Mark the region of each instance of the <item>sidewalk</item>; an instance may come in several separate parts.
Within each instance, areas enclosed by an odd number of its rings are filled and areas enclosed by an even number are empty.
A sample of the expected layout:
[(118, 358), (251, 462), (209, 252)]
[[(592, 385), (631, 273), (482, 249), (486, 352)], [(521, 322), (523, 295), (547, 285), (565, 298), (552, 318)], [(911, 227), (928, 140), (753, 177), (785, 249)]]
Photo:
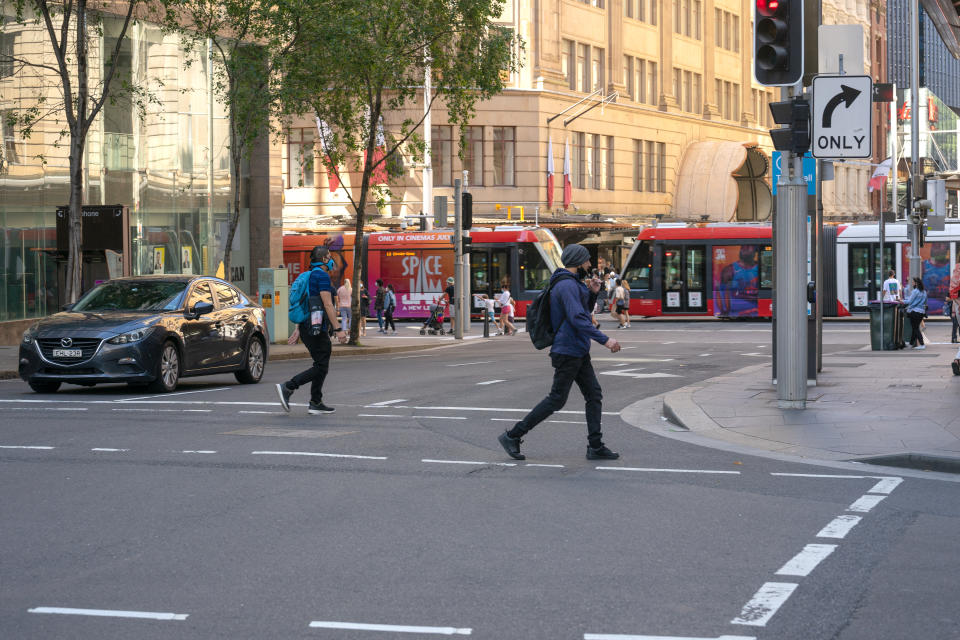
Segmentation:
[(954, 344), (931, 344), (923, 351), (904, 350), (892, 352), (869, 351), (869, 345), (856, 350), (833, 352), (826, 345), (822, 371), (815, 386), (809, 387), (806, 410), (779, 410), (769, 362), (752, 366), (662, 395), (660, 424), (651, 427), (654, 405), (641, 401), (622, 412), (627, 423), (676, 439), (725, 448), (760, 450), (770, 453), (817, 460), (864, 462), (917, 469), (960, 473), (960, 378), (953, 375), (950, 364), (958, 349)]
[[(457, 341), (451, 336), (419, 336), (420, 323), (399, 323), (397, 335), (378, 335), (375, 322), (372, 331), (368, 328), (367, 336), (360, 338), (360, 346), (339, 345), (334, 341), (332, 357), (370, 355), (406, 352), (437, 348), (444, 348), (467, 344), (482, 338), (482, 326), (474, 325), (463, 341)], [(0, 380), (5, 379), (17, 378), (19, 346), (0, 346)], [(309, 354), (302, 343), (293, 345), (281, 344), (270, 344), (269, 349), (269, 361), (308, 358)]]

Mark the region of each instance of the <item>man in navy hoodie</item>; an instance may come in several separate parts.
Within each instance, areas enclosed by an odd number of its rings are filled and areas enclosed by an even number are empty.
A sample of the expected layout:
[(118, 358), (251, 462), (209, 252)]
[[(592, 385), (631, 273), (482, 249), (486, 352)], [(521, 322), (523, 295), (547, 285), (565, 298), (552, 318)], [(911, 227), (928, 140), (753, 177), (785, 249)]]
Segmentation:
[(521, 438), (538, 424), (565, 405), (572, 384), (576, 382), (586, 402), (586, 416), (588, 431), (587, 459), (614, 460), (620, 455), (603, 445), (601, 427), (602, 391), (591, 362), (589, 352), (591, 339), (603, 345), (615, 354), (621, 348), (616, 340), (608, 337), (593, 326), (590, 317), (598, 294), (602, 285), (599, 279), (591, 279), (589, 288), (581, 282), (590, 266), (589, 251), (577, 243), (564, 248), (561, 257), (562, 268), (558, 268), (551, 277), (550, 306), (551, 320), (555, 335), (550, 354), (554, 375), (551, 391), (538, 405), (512, 428), (500, 435), (498, 440), (509, 456), (524, 461), (525, 457), (520, 451)]

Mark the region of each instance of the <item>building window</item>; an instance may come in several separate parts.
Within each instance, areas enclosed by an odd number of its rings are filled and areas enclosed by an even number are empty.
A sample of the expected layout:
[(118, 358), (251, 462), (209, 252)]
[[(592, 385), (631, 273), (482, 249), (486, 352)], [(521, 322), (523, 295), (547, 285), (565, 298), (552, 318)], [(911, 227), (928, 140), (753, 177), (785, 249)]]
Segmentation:
[(433, 178), (433, 186), (452, 186), (452, 126), (431, 126), (431, 163)]
[(610, 166), (610, 155), (612, 151), (612, 138), (608, 136), (594, 135), (593, 140), (593, 188), (599, 190), (603, 190), (612, 188), (609, 174)]
[(0, 135), (3, 143), (2, 152), (0, 156), (0, 173), (2, 173), (7, 166), (12, 165), (19, 164), (23, 161), (18, 152), (18, 141), (16, 137), (15, 124), (10, 120), (11, 115), (8, 111), (0, 111)]
[(634, 101), (639, 101), (637, 95), (637, 87), (634, 74), (634, 59), (630, 56), (624, 56), (624, 74), (627, 96)]
[(606, 188), (609, 190), (615, 190), (615, 156), (614, 137), (608, 136), (606, 139)]
[(568, 87), (572, 90), (577, 90), (577, 77), (575, 73), (576, 68), (576, 43), (565, 39), (563, 42), (562, 71), (567, 81)]
[(577, 44), (577, 87), (580, 91), (589, 93), (591, 91), (590, 87), (589, 68), (589, 45), (581, 44)]
[(515, 186), (515, 161), (516, 143), (514, 127), (493, 127), (493, 150), (494, 186)]
[[(625, 17), (630, 18), (634, 18), (634, 8), (635, 0), (624, 0), (624, 8), (625, 14), (624, 12)], [(643, 0), (640, 0), (642, 5)]]
[(16, 35), (11, 33), (0, 33), (0, 79), (14, 76), (14, 62), (13, 58), (14, 54)]
[(572, 187), (580, 189), (584, 188), (584, 169), (583, 165), (585, 140), (585, 133), (574, 133), (573, 138), (571, 164), (571, 179)]
[(640, 192), (666, 192), (665, 177), (665, 166), (666, 162), (665, 143), (652, 141), (634, 140), (633, 163), (633, 190)]
[(674, 0), (674, 31), (678, 34), (693, 38), (698, 40), (702, 38), (701, 27), (701, 18), (702, 4), (701, 0)]
[(653, 105), (657, 104), (657, 62), (648, 61), (647, 66), (647, 75), (648, 79), (647, 92), (647, 103)]
[(640, 192), (644, 191), (643, 178), (644, 157), (643, 140), (633, 140), (634, 145), (633, 154), (633, 189)]
[(595, 155), (594, 151), (596, 144), (594, 141), (595, 135), (591, 134), (585, 134), (585, 140), (583, 161), (584, 173), (583, 188), (588, 189), (594, 187), (594, 177), (595, 173), (594, 169)]
[(662, 193), (666, 192), (665, 177), (665, 168), (666, 160), (665, 143), (657, 142), (656, 147), (657, 173), (657, 191)]
[(736, 53), (740, 50), (739, 16), (720, 9), (715, 9), (715, 45), (720, 48)]
[[(657, 6), (658, 0), (649, 0), (649, 24), (653, 25), (657, 25)], [(641, 0), (645, 2), (647, 0)]]
[(483, 126), (467, 126), (465, 150), (464, 148), (464, 168), (468, 173), (468, 177), (469, 185), (476, 186), (483, 186)]
[(315, 187), (315, 171), (314, 128), (299, 128), (289, 130), (288, 137), (288, 188)]
[(690, 113), (701, 113), (702, 75), (700, 74), (674, 68), (674, 90), (678, 105), (683, 111)]
[(591, 91), (605, 88), (605, 62), (604, 49), (593, 47), (591, 53), (591, 78), (592, 82)]
[(579, 0), (581, 3), (589, 5), (600, 9), (604, 8), (604, 0)]

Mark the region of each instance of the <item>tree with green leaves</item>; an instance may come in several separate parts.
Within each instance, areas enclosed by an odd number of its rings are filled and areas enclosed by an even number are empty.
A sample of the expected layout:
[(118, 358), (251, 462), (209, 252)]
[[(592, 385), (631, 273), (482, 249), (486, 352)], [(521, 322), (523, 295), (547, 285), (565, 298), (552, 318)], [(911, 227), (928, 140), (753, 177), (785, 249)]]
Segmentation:
[(269, 133), (273, 108), (274, 66), (289, 53), (296, 41), (298, 17), (291, 16), (291, 23), (282, 24), (270, 16), (273, 7), (253, 0), (170, 0), (176, 9), (167, 14), (166, 28), (180, 33), (187, 51), (200, 49), (210, 43), (215, 59), (212, 71), (214, 93), (227, 108), (229, 124), (229, 150), (231, 162), (233, 194), (227, 236), (223, 252), (224, 278), (230, 279), (231, 251), (240, 216), (241, 183), (240, 176), (242, 160), (248, 160), (258, 138)]
[[(401, 112), (421, 97), (427, 67), (431, 69), (434, 91), (431, 100), (443, 103), (450, 123), (464, 128), (474, 114), (476, 102), (492, 97), (503, 90), (503, 73), (518, 69), (517, 39), (510, 30), (495, 24), (503, 5), (497, 0), (328, 0), (321, 2), (288, 0), (274, 7), (276, 20), (291, 24), (295, 15), (299, 20), (296, 46), (277, 68), (283, 85), (279, 86), (280, 116), (314, 116), (330, 130), (321, 142), (327, 168), (339, 177), (340, 168), (352, 163), (360, 180), (340, 183), (355, 213), (356, 239), (353, 258), (356, 279), (360, 282), (361, 249), (367, 209), (372, 197), (381, 205), (390, 192), (377, 176), (395, 169), (405, 149), (413, 149), (415, 156), (423, 151), (423, 138), (417, 133), (424, 118), (404, 118), (398, 130), (384, 137), (377, 131), (382, 116)], [(350, 344), (358, 344), (360, 296), (353, 296)]]
[[(82, 247), (83, 159), (89, 131), (108, 101), (127, 100), (142, 114), (151, 98), (146, 89), (117, 77), (120, 53), (135, 15), (141, 18), (164, 10), (166, 1), (124, 0), (109, 2), (102, 0), (14, 0), (10, 3), (15, 13), (13, 19), (3, 23), (3, 30), (9, 25), (41, 30), (45, 34), (44, 45), (52, 50), (52, 61), (35, 51), (25, 55), (15, 49), (12, 54), (0, 52), (0, 63), (13, 66), (15, 73), (33, 72), (38, 89), (34, 96), (22, 96), (18, 107), (10, 110), (7, 116), (9, 123), (19, 128), (22, 136), (27, 139), (43, 121), (52, 121), (61, 128), (60, 139), (68, 139), (69, 184), (68, 249), (65, 298), (70, 304), (78, 299), (82, 288)], [(121, 23), (112, 46), (101, 52), (99, 45), (104, 34), (104, 24), (107, 19), (116, 19)], [(48, 93), (52, 86), (60, 99), (49, 100)], [(102, 74), (98, 71), (102, 60)]]

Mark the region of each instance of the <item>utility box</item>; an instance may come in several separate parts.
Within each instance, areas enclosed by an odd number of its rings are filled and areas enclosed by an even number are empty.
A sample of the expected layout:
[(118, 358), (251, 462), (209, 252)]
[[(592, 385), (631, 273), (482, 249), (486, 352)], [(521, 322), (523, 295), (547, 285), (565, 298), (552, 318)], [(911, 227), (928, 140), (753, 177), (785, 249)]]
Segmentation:
[(259, 268), (258, 273), (258, 303), (264, 308), (269, 335), (274, 344), (285, 343), (289, 335), (288, 309), (289, 305), (289, 291), (288, 270), (284, 268)]

